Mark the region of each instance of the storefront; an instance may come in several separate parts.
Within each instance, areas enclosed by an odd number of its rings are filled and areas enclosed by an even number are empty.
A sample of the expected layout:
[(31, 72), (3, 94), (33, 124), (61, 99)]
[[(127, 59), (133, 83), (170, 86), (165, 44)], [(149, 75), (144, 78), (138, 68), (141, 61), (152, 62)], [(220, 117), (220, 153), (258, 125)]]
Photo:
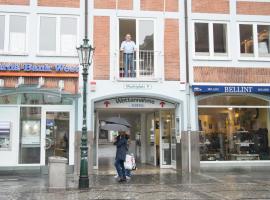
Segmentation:
[(1, 63), (0, 68), (1, 81), (3, 84), (0, 90), (0, 167), (41, 166), (48, 165), (48, 156), (62, 156), (68, 158), (70, 166), (74, 164), (74, 147), (75, 127), (76, 123), (75, 118), (75, 114), (76, 104), (78, 96), (76, 88), (69, 84), (77, 85), (78, 74), (76, 66), (70, 66), (62, 65), (62, 71), (59, 64), (47, 64), (45, 65), (35, 64)]
[(100, 128), (105, 119), (109, 117), (116, 117), (118, 116), (127, 120), (131, 124), (130, 133), (131, 144), (130, 145), (130, 152), (134, 154), (138, 162), (148, 164), (162, 168), (176, 168), (176, 135), (179, 133), (180, 121), (179, 117), (176, 117), (176, 113), (178, 113), (179, 103), (151, 97), (137, 96), (123, 96), (125, 97), (120, 97), (105, 99), (95, 102), (95, 124), (94, 149), (94, 164), (95, 168), (99, 168), (99, 147), (100, 141), (106, 139), (110, 142), (111, 134), (118, 134), (116, 133), (111, 133)]
[(200, 151), (201, 165), (207, 164), (211, 165), (211, 163), (215, 164), (219, 163), (226, 164), (226, 162), (241, 166), (256, 164), (263, 166), (269, 164), (270, 156), (269, 152), (270, 146), (270, 114), (269, 95), (270, 87), (248, 86), (193, 86), (193, 90), (197, 96), (198, 124), (198, 128), (200, 132)]

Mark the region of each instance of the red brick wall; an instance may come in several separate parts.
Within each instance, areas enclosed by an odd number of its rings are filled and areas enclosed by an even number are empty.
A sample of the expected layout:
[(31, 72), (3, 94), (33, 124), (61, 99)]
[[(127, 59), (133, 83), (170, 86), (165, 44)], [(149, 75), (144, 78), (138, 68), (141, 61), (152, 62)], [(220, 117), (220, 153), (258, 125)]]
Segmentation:
[(237, 14), (250, 15), (270, 15), (270, 2), (247, 2), (243, 1), (245, 2), (237, 2)]
[(80, 0), (38, 0), (38, 6), (42, 6), (55, 7), (70, 7), (79, 8), (80, 6)]
[(99, 9), (115, 9), (116, 7), (116, 0), (94, 0), (94, 8)]
[(230, 5), (229, 0), (192, 0), (192, 12), (197, 13), (212, 13), (225, 14), (229, 14), (230, 10)]
[(269, 83), (270, 81), (270, 68), (242, 68), (222, 67), (194, 67), (194, 82), (200, 82), (221, 83)]
[(178, 12), (179, 8), (178, 0), (166, 0), (165, 3), (165, 11), (172, 12)]
[(110, 71), (110, 53), (109, 55), (110, 49), (110, 18), (106, 16), (95, 16), (94, 19), (94, 31), (93, 29), (94, 35), (94, 45), (95, 49), (94, 62), (94, 79), (99, 80), (107, 80), (109, 79)]
[(166, 19), (165, 21), (164, 46), (164, 57), (165, 75), (165, 79), (171, 81), (175, 81), (180, 80), (180, 67), (179, 54), (180, 50), (179, 49), (179, 21), (176, 19)]
[(133, 8), (133, 0), (118, 0), (118, 9), (127, 10), (132, 10)]
[(0, 0), (0, 5), (29, 5), (30, 4), (30, 0)]
[(140, 3), (141, 10), (150, 11), (164, 11), (164, 0), (141, 0)]

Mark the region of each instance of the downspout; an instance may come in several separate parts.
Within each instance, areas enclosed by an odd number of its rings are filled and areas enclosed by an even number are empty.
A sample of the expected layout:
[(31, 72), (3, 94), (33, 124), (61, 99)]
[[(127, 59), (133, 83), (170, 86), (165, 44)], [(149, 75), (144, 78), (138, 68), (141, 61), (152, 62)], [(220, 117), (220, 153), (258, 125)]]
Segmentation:
[(190, 89), (189, 70), (189, 43), (188, 22), (188, 0), (184, 0), (184, 4), (185, 12), (184, 10), (185, 20), (185, 44), (186, 62), (186, 87), (187, 85), (186, 91), (187, 117), (187, 124), (188, 142), (188, 172), (190, 173), (192, 172), (191, 165), (191, 124), (190, 105)]

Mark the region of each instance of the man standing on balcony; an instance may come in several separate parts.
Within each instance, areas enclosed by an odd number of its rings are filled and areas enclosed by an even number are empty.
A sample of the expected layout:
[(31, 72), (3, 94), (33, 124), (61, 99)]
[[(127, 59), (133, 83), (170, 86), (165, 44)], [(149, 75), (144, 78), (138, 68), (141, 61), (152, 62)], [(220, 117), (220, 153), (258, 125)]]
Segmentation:
[(136, 48), (135, 42), (131, 40), (131, 34), (126, 34), (125, 39), (126, 40), (121, 43), (120, 51), (123, 52), (124, 71), (124, 77), (135, 77), (136, 73), (135, 72), (134, 64), (134, 60)]

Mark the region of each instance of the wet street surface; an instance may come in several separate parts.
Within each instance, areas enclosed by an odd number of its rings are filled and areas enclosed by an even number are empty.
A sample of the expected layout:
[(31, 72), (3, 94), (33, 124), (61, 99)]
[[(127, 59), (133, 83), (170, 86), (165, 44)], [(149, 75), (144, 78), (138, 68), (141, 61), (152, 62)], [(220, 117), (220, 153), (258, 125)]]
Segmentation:
[(209, 200), (214, 199), (218, 200), (251, 199), (270, 199), (270, 175), (269, 171), (253, 172), (249, 171), (229, 172), (202, 173), (197, 175), (178, 175), (174, 170), (143, 171), (148, 173), (144, 173), (137, 170), (131, 180), (125, 183), (118, 183), (111, 173), (97, 173), (90, 176), (90, 186), (89, 190), (81, 191), (77, 189), (78, 183), (78, 176), (68, 175), (68, 189), (63, 191), (49, 191), (47, 187), (48, 185), (48, 178), (46, 175), (32, 174), (17, 174), (15, 173), (7, 175), (1, 171), (0, 175), (0, 200), (60, 200), (64, 199), (71, 200), (83, 199), (81, 200), (96, 199), (140, 199), (144, 200), (161, 199), (204, 199)]

